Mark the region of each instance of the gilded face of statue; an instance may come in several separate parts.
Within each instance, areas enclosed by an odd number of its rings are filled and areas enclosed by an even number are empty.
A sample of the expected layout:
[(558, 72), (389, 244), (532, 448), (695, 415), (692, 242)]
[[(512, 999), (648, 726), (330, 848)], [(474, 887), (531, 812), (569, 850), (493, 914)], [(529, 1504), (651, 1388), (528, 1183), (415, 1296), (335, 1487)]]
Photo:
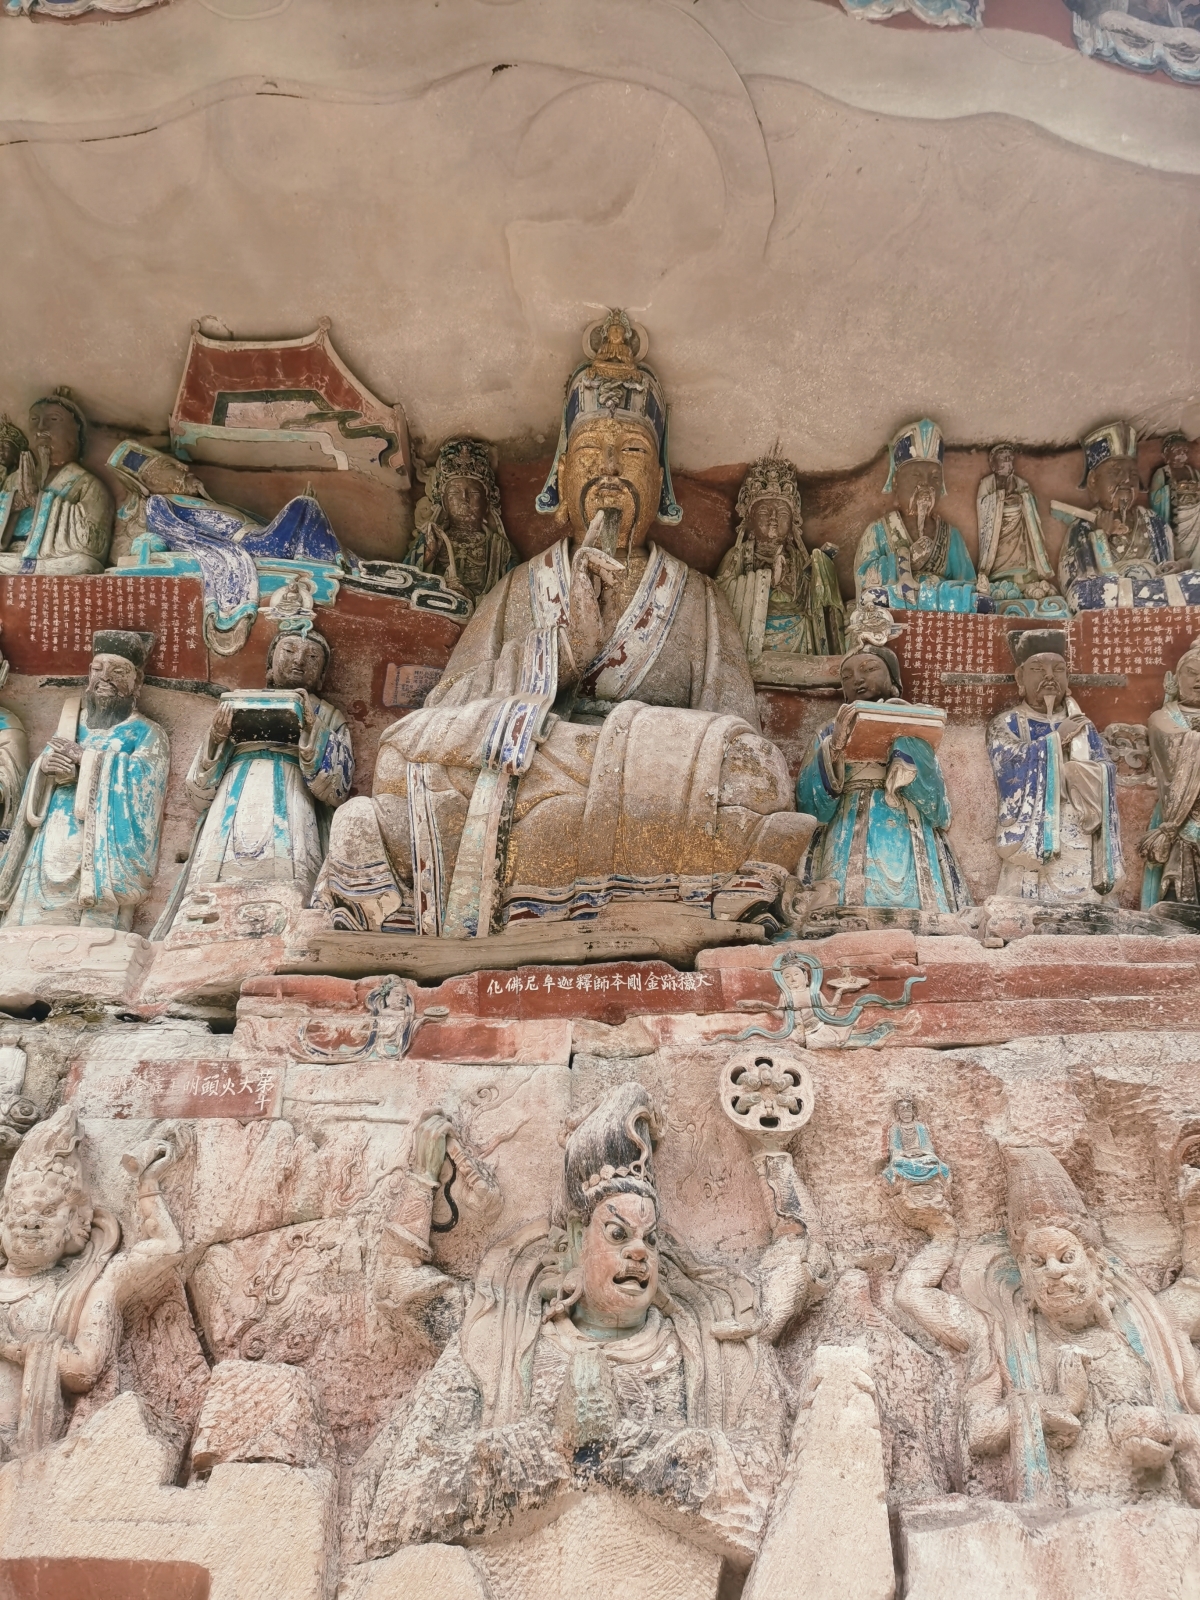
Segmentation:
[(792, 509), (786, 499), (776, 496), (764, 496), (752, 504), (746, 518), (746, 527), (754, 546), (755, 556), (761, 561), (771, 565), (788, 540), (793, 526)]
[(45, 456), (51, 469), (56, 470), (69, 463), (78, 461), (80, 452), (79, 425), (76, 416), (66, 407), (50, 402), (33, 406), (30, 412), (31, 440), (36, 451)]
[(592, 1327), (631, 1330), (641, 1328), (658, 1290), (658, 1258), (655, 1205), (646, 1197), (634, 1194), (620, 1194), (600, 1200), (584, 1233), (581, 1258), (582, 1288), (578, 1305), (579, 1321)]
[(57, 1264), (64, 1255), (78, 1249), (76, 1209), (71, 1199), (60, 1186), (48, 1183), (37, 1175), (28, 1175), (8, 1188), (0, 1221), (0, 1242), (12, 1273), (23, 1276), (43, 1271)]
[(581, 540), (592, 518), (600, 510), (614, 508), (621, 514), (617, 549), (644, 547), (659, 507), (662, 477), (655, 435), (651, 429), (636, 422), (600, 417), (577, 424), (559, 466), (559, 497), (568, 514), (574, 540)]
[(1116, 457), (1103, 461), (1089, 472), (1087, 482), (1099, 508), (1124, 515), (1133, 507), (1140, 487), (1136, 460), (1132, 458)]
[(482, 531), (487, 507), (487, 493), (483, 484), (474, 476), (454, 476), (445, 481), (442, 493), (442, 503), (449, 521), (451, 531), (458, 533), (477, 534)]
[(1200, 706), (1200, 654), (1194, 655), (1189, 652), (1179, 662), (1176, 669), (1176, 679), (1180, 701), (1187, 706)]
[(1094, 1264), (1082, 1241), (1073, 1233), (1063, 1228), (1048, 1226), (1034, 1229), (1025, 1238), (1018, 1261), (1023, 1285), (1037, 1309), (1050, 1320), (1066, 1326), (1085, 1327), (1095, 1320), (1101, 1284)]
[(930, 512), (942, 494), (942, 469), (938, 461), (905, 461), (897, 466), (895, 476), (895, 491), (897, 502), (902, 512), (915, 516)]
[(848, 703), (858, 700), (875, 701), (886, 700), (895, 693), (888, 667), (883, 660), (873, 654), (863, 653), (848, 656), (843, 660), (840, 673), (844, 700)]
[(1043, 652), (1030, 657), (1016, 670), (1015, 679), (1025, 703), (1040, 710), (1044, 708), (1047, 697), (1053, 695), (1054, 709), (1062, 709), (1068, 690), (1068, 674), (1065, 659), (1056, 652)]
[(284, 634), (279, 637), (272, 654), (270, 669), (267, 676), (269, 686), (280, 688), (302, 688), (314, 693), (318, 690), (324, 674), (325, 664), (325, 653), (319, 644), (298, 634)]
[(186, 463), (166, 456), (150, 457), (141, 469), (139, 476), (143, 486), (153, 494), (200, 497), (204, 495), (204, 486), (195, 476)]

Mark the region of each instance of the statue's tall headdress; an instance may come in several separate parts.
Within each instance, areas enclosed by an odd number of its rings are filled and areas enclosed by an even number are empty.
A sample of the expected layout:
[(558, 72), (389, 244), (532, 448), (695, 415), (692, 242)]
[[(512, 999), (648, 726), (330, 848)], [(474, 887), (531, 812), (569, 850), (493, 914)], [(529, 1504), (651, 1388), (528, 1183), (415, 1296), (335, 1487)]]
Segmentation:
[(16, 449), (20, 453), (27, 452), (30, 447), (25, 433), (5, 414), (0, 419), (0, 441), (8, 444)]
[(753, 505), (763, 498), (783, 499), (792, 510), (792, 537), (799, 542), (802, 519), (801, 498), (796, 468), (793, 464), (778, 454), (773, 453), (752, 463), (740, 487), (736, 503), (737, 533), (739, 537), (743, 534), (747, 517)]
[(661, 384), (644, 359), (649, 346), (646, 331), (634, 325), (623, 310), (613, 308), (584, 335), (584, 352), (588, 359), (574, 370), (567, 384), (560, 435), (548, 478), (535, 506), (541, 514), (555, 514), (560, 508), (557, 476), (559, 464), (575, 427), (585, 421), (604, 416), (637, 421), (655, 437), (663, 476), (657, 521), (674, 525), (682, 521), (682, 511), (674, 497), (668, 460), (668, 412)]
[(1108, 423), (1094, 429), (1086, 435), (1081, 442), (1085, 460), (1084, 474), (1079, 487), (1086, 487), (1089, 473), (1108, 459), (1137, 459), (1137, 433), (1133, 425), (1126, 422), (1117, 421)]
[[(907, 461), (934, 461), (941, 467), (944, 461), (944, 443), (941, 431), (937, 424), (926, 418), (908, 424), (896, 433), (889, 445), (889, 472), (884, 487), (884, 493), (891, 492), (894, 486), (896, 469)], [(941, 483), (944, 491), (944, 475)]]
[(1019, 1254), (1025, 1234), (1038, 1227), (1057, 1227), (1074, 1233), (1087, 1245), (1098, 1249), (1102, 1243), (1098, 1228), (1090, 1217), (1077, 1187), (1052, 1152), (1041, 1146), (1007, 1146), (1002, 1149), (1007, 1169), (1008, 1231), (1014, 1254)]
[(80, 1141), (74, 1109), (68, 1105), (29, 1130), (12, 1159), (3, 1196), (0, 1200), (0, 1214), (7, 1209), (11, 1200), (28, 1180), (34, 1180), (72, 1204), (76, 1214), (75, 1225), (72, 1230), (71, 1253), (78, 1253), (88, 1241), (93, 1209), (88, 1199), (78, 1148)]
[(1035, 654), (1058, 654), (1066, 661), (1068, 653), (1067, 635), (1063, 629), (1026, 629), (1008, 631), (1008, 644), (1015, 666), (1019, 668)]
[(103, 654), (116, 655), (128, 660), (138, 669), (144, 671), (146, 663), (154, 648), (156, 636), (153, 632), (121, 629), (97, 630), (92, 637), (92, 656)]
[(653, 1168), (653, 1150), (662, 1129), (662, 1114), (642, 1085), (632, 1081), (613, 1090), (576, 1127), (567, 1139), (564, 1166), (563, 1212), (587, 1220), (601, 1199), (616, 1193), (634, 1193), (657, 1200)]
[(425, 493), (436, 515), (442, 508), (445, 489), (448, 480), (458, 477), (474, 478), (484, 487), (489, 513), (499, 531), (504, 532), (499, 491), (487, 443), (470, 437), (456, 437), (445, 442), (424, 479)]

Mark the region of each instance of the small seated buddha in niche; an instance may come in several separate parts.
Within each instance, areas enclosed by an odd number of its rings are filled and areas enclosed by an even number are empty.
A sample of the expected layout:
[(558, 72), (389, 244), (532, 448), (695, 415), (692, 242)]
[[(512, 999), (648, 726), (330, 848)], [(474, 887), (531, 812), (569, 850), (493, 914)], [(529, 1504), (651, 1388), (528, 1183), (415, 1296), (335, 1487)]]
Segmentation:
[(18, 458), (0, 485), (0, 574), (88, 575), (105, 570), (113, 531), (113, 500), (102, 480), (80, 464), (87, 444), (87, 421), (65, 387), (35, 402), (29, 412), (31, 438), (29, 444), (12, 424), (6, 424), (5, 456), (10, 458), (15, 447)]
[(896, 1120), (891, 1126), (887, 1139), (888, 1161), (882, 1172), (883, 1179), (891, 1186), (897, 1183), (926, 1184), (938, 1179), (947, 1182), (950, 1177), (950, 1167), (937, 1156), (929, 1130), (925, 1124), (917, 1120), (915, 1104), (911, 1096), (903, 1095), (895, 1103)]
[(804, 655), (841, 654), (844, 648), (844, 607), (832, 558), (836, 547), (807, 548), (802, 533), (801, 499), (795, 466), (775, 455), (754, 462), (743, 481), (736, 504), (737, 539), (722, 561), (716, 579), (729, 601), (752, 664), (765, 653)]
[(1009, 442), (995, 444), (989, 453), (990, 472), (981, 479), (977, 491), (979, 548), (977, 588), (980, 595), (990, 598), (992, 611), (1005, 615), (1067, 617), (1068, 609), (1054, 582), (1054, 571), (1047, 554), (1037, 502), (1028, 482), (1015, 473), (1015, 447)]
[(868, 526), (860, 538), (855, 558), (857, 595), (885, 608), (970, 613), (975, 610), (976, 574), (960, 532), (941, 518), (937, 507), (945, 492), (943, 468), (944, 446), (941, 430), (927, 418), (901, 428), (889, 445), (889, 472), (883, 491), (894, 496), (894, 507)]
[(469, 597), (476, 604), (516, 562), (504, 527), (498, 487), (486, 443), (472, 438), (453, 438), (443, 446), (425, 480), (426, 495), (416, 510), (416, 529), (403, 564), (443, 577), (448, 587)]

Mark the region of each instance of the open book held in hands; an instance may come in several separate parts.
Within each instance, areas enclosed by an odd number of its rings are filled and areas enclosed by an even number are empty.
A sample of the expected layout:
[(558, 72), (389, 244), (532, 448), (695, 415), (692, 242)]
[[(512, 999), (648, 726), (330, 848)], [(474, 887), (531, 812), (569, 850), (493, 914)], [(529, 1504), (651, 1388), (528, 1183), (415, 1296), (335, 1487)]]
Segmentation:
[(922, 738), (935, 751), (940, 744), (947, 717), (945, 709), (930, 706), (901, 703), (857, 701), (852, 704), (855, 715), (852, 730), (844, 753), (847, 760), (887, 762), (894, 739), (903, 736)]

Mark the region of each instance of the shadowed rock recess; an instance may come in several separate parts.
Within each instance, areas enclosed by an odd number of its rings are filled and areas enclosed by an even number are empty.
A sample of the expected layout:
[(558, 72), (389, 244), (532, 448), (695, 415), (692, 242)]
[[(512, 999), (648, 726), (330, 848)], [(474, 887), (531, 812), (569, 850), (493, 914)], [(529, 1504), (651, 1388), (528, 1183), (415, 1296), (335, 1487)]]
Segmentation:
[(8, 0), (0, 24), (0, 1600), (1195, 1600), (1200, 1556), (1200, 934), (1200, 7), (1136, 0), (492, 0)]

